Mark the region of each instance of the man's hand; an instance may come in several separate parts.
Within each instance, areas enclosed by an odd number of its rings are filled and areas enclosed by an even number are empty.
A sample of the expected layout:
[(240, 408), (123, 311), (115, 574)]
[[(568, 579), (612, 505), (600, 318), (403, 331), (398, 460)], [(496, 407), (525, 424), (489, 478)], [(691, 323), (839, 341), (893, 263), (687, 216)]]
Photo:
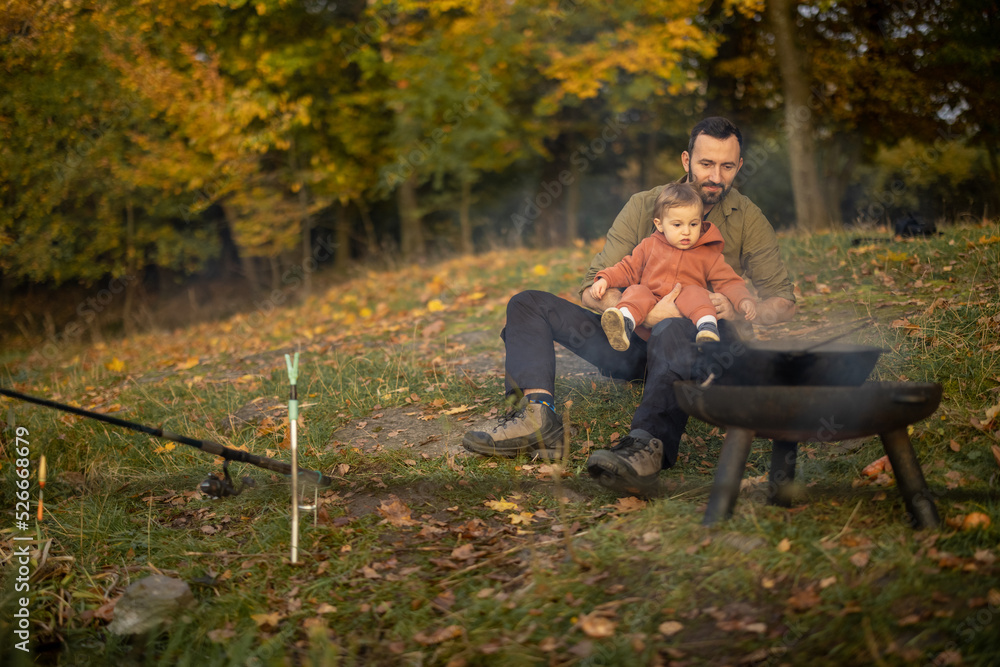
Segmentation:
[(763, 301), (757, 303), (757, 313), (754, 323), (764, 325), (771, 325), (790, 320), (795, 315), (796, 307), (794, 302), (780, 297), (771, 297)]
[[(756, 315), (752, 318), (748, 317), (744, 319), (751, 319), (756, 325), (771, 325), (789, 320), (795, 315), (795, 303), (780, 297), (771, 297), (756, 303)], [(716, 308), (718, 319), (741, 320), (745, 318), (742, 312), (736, 310), (725, 296), (719, 293), (711, 293), (710, 297)]]
[(662, 320), (681, 317), (681, 314), (674, 303), (681, 290), (681, 285), (677, 282), (671, 292), (667, 294), (648, 312), (643, 324), (650, 329)]
[(733, 306), (729, 299), (724, 294), (712, 292), (709, 296), (716, 310), (716, 317), (721, 320), (734, 320), (743, 319), (742, 313), (738, 312)]

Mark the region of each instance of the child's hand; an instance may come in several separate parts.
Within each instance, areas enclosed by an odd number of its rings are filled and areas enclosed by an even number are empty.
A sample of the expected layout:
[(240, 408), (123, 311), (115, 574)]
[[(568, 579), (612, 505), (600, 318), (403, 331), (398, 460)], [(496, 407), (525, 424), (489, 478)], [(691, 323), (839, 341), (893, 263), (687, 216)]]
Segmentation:
[(594, 282), (590, 289), (593, 297), (597, 300), (601, 300), (606, 292), (609, 283), (603, 277)]
[(747, 321), (753, 321), (756, 316), (756, 305), (754, 301), (750, 299), (744, 299), (740, 304), (740, 309)]

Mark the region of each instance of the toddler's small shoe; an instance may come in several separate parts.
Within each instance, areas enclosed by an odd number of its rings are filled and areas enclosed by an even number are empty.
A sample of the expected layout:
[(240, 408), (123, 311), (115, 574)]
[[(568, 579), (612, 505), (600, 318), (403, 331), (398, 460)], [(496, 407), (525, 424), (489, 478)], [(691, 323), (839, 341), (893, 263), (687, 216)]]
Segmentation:
[(711, 341), (716, 342), (720, 341), (720, 337), (717, 325), (711, 322), (705, 322), (698, 326), (697, 331), (696, 342), (700, 342)]
[(612, 307), (604, 311), (601, 320), (601, 324), (611, 346), (617, 351), (627, 351), (630, 345), (630, 336), (634, 329), (634, 325), (631, 319), (624, 316), (619, 309)]

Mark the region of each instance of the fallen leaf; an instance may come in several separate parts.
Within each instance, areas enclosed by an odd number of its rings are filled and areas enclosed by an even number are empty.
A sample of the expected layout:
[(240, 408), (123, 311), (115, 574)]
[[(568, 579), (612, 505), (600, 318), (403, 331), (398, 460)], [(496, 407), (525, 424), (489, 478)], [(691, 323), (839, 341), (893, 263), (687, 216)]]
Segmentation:
[(614, 507), (620, 512), (631, 512), (640, 510), (646, 507), (647, 503), (644, 501), (634, 496), (628, 496), (630, 497), (619, 498)]
[(849, 561), (858, 568), (862, 568), (866, 567), (870, 559), (870, 554), (866, 551), (858, 551), (849, 558)]
[(987, 409), (985, 414), (986, 420), (983, 424), (984, 429), (990, 429), (998, 415), (1000, 415), (1000, 402), (998, 404)]
[(595, 612), (587, 614), (580, 618), (578, 624), (585, 634), (592, 638), (606, 638), (614, 635), (617, 623), (608, 618)]
[(888, 454), (871, 463), (862, 470), (862, 474), (868, 477), (876, 477), (882, 473), (887, 473), (892, 471), (891, 465), (888, 459)]
[(537, 264), (532, 268), (532, 273), (536, 276), (547, 276), (549, 273), (549, 268), (541, 264)]
[(388, 523), (396, 527), (404, 527), (418, 525), (419, 523), (411, 518), (411, 510), (403, 503), (399, 499), (394, 499), (387, 504), (384, 500), (376, 510), (385, 519), (382, 523)]
[(558, 646), (558, 640), (552, 636), (548, 636), (542, 640), (539, 644), (539, 650), (546, 652), (550, 652), (555, 650)]
[(951, 440), (949, 444), (949, 448), (954, 452), (958, 452), (961, 450), (961, 446), (957, 441), (953, 440)]
[(117, 357), (113, 357), (111, 361), (104, 364), (106, 369), (113, 372), (121, 372), (125, 370), (125, 364), (119, 359)]
[(795, 591), (792, 596), (787, 599), (786, 603), (795, 610), (800, 611), (806, 611), (817, 605), (820, 601), (820, 597), (812, 588)]
[(186, 370), (194, 367), (198, 365), (200, 361), (198, 357), (190, 357), (184, 361), (177, 364), (174, 368), (174, 370)]
[(945, 650), (938, 654), (930, 663), (938, 667), (944, 667), (961, 665), (963, 661), (960, 651), (956, 650)]
[(445, 306), (440, 299), (434, 299), (429, 301), (427, 305), (427, 310), (430, 312), (439, 312), (445, 310)]
[(462, 405), (457, 407), (446, 410), (441, 411), (440, 414), (445, 415), (451, 415), (460, 414), (468, 411), (472, 409), (470, 406)]
[(279, 612), (272, 612), (270, 613), (252, 614), (251, 617), (254, 620), (258, 627), (265, 628), (276, 628), (283, 617)]
[(456, 597), (452, 591), (444, 591), (433, 599), (432, 604), (439, 609), (446, 612), (450, 610), (455, 605)]
[(666, 637), (671, 637), (675, 635), (684, 628), (683, 624), (676, 621), (667, 621), (662, 623), (658, 627), (658, 631)]
[(448, 640), (460, 637), (463, 633), (461, 627), (457, 625), (451, 625), (440, 629), (429, 634), (422, 631), (415, 634), (413, 639), (422, 645), (427, 646), (441, 643)]
[(515, 514), (510, 514), (509, 517), (512, 525), (523, 524), (527, 525), (533, 523), (534, 519), (534, 513), (521, 511), (523, 512)]
[(996, 589), (990, 589), (987, 595), (987, 599), (989, 604), (993, 607), (1000, 606), (1000, 590)]
[(989, 516), (981, 512), (972, 512), (965, 517), (962, 522), (961, 529), (964, 531), (969, 531), (979, 529), (985, 529), (991, 525), (991, 520)]
[(213, 643), (224, 643), (236, 636), (235, 630), (229, 625), (223, 628), (218, 628), (210, 631), (206, 634)]
[(777, 544), (777, 551), (782, 552), (787, 552), (791, 549), (791, 544), (790, 539), (784, 538)]
[(470, 543), (466, 543), (452, 550), (450, 557), (461, 560), (465, 560), (482, 555), (482, 552), (476, 552), (474, 546)]
[(992, 453), (996, 462), (999, 467), (1000, 465), (1000, 446), (994, 445), (991, 448)]
[[(445, 322), (442, 320), (438, 320), (424, 327), (421, 333), (422, 337), (429, 338), (443, 332), (445, 328)], [(443, 310), (444, 306), (443, 305), (436, 310)]]
[(93, 617), (110, 622), (113, 620), (114, 615), (114, 611), (116, 604), (121, 597), (121, 596), (107, 602), (93, 612)]
[(502, 497), (499, 501), (492, 500), (484, 502), (485, 506), (496, 511), (520, 510), (519, 506), (515, 503), (507, 501)]

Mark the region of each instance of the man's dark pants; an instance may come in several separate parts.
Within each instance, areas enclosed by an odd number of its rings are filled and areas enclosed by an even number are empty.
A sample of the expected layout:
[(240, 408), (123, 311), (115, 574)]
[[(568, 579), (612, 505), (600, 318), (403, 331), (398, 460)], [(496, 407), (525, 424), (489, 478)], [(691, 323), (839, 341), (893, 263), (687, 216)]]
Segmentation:
[[(545, 389), (554, 394), (555, 366), (555, 341), (594, 365), (606, 376), (628, 380), (645, 380), (642, 401), (631, 422), (632, 430), (641, 429), (664, 443), (663, 468), (671, 467), (676, 461), (680, 439), (686, 427), (687, 415), (680, 409), (674, 396), (673, 383), (678, 380), (701, 379), (704, 374), (697, 366), (694, 353), (695, 325), (685, 317), (663, 320), (654, 327), (648, 342), (633, 334), (629, 349), (623, 352), (615, 351), (608, 342), (600, 323), (601, 316), (553, 294), (534, 290), (518, 293), (508, 302), (506, 327), (501, 334), (506, 346), (506, 391), (508, 395), (532, 388)], [(733, 333), (722, 320), (720, 330), (724, 338)]]

